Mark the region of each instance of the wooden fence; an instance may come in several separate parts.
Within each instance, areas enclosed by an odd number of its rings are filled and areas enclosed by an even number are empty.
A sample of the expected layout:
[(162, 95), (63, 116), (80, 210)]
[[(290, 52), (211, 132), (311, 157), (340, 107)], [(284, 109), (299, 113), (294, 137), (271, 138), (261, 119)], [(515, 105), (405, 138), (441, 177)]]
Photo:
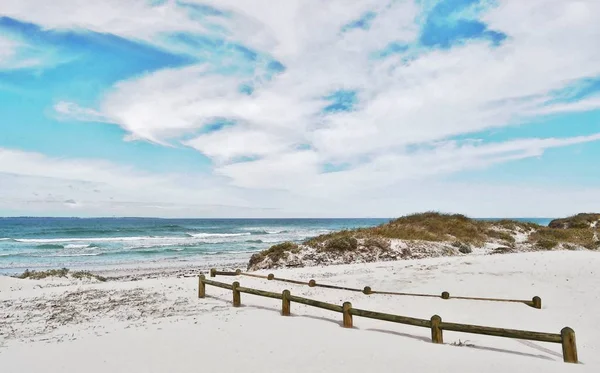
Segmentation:
[(309, 280), (308, 282), (281, 278), (277, 278), (272, 273), (267, 276), (243, 272), (239, 269), (235, 271), (218, 271), (214, 268), (210, 270), (210, 277), (223, 276), (244, 276), (265, 279), (301, 285), (306, 285), (310, 287), (318, 287), (358, 292), (368, 295), (375, 294), (423, 297), (440, 298), (445, 300), (452, 299), (465, 300), (488, 301), (502, 302), (521, 303), (540, 310), (542, 302), (540, 296), (535, 296), (530, 300), (503, 299), (495, 298), (476, 297), (456, 296), (450, 296), (449, 292), (445, 291), (439, 295), (431, 294), (408, 293), (404, 292), (378, 291), (372, 290), (370, 286), (366, 286), (362, 289), (337, 286), (317, 283), (314, 279)]
[(443, 330), (450, 331), (529, 340), (562, 344), (563, 358), (564, 362), (573, 363), (578, 363), (575, 335), (573, 329), (566, 327), (561, 330), (560, 334), (547, 333), (464, 324), (445, 322), (437, 315), (432, 316), (429, 320), (396, 315), (353, 308), (351, 302), (344, 302), (342, 306), (292, 295), (289, 290), (284, 290), (281, 294), (277, 293), (239, 286), (239, 282), (228, 284), (206, 279), (205, 275), (199, 275), (199, 282), (198, 297), (203, 299), (206, 295), (206, 285), (232, 290), (233, 294), (233, 307), (241, 307), (241, 293), (249, 294), (282, 300), (282, 316), (289, 316), (291, 311), (291, 303), (294, 302), (335, 312), (342, 313), (342, 323), (344, 327), (349, 328), (353, 327), (353, 316), (357, 316), (409, 325), (431, 329), (432, 343), (443, 343)]

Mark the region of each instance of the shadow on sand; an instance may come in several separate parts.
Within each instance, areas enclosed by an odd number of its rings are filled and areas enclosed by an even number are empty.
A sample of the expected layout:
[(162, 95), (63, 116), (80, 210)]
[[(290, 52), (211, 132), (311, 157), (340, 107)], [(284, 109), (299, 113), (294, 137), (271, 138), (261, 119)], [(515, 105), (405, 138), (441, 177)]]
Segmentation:
[[(486, 346), (478, 346), (470, 344), (466, 344), (455, 347), (469, 348), (479, 350), (495, 352), (535, 358), (545, 360), (556, 361), (558, 357), (562, 361), (562, 355), (556, 352), (538, 345), (530, 341), (516, 340), (520, 343), (544, 353), (554, 356), (555, 358), (540, 354), (534, 354), (511, 350)], [(363, 329), (366, 331), (389, 334), (412, 339), (424, 342), (431, 343), (431, 339), (428, 337), (421, 336), (408, 333), (381, 329), (369, 328), (371, 329)], [(302, 315), (293, 314), (289, 317), (295, 317), (306, 318), (333, 323), (343, 328), (342, 320), (334, 319), (320, 316)], [(242, 304), (241, 308), (256, 309), (268, 311), (276, 313), (280, 316), (281, 310), (277, 307), (268, 307), (256, 305), (246, 305)], [(206, 295), (207, 298), (223, 301), (232, 305), (232, 301), (217, 297)], [(360, 330), (360, 328), (354, 327), (352, 328)], [(451, 346), (453, 344), (446, 344)]]

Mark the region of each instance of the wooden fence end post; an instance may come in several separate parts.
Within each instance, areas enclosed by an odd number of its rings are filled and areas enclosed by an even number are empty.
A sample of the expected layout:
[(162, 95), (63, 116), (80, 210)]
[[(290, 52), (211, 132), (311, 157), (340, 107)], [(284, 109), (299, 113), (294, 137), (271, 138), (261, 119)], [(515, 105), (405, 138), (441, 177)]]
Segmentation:
[(436, 315), (435, 315), (431, 317), (431, 330), (432, 342), (435, 343), (442, 344), (443, 342), (443, 332), (440, 326), (442, 320), (440, 316)]
[(366, 295), (372, 294), (372, 290), (371, 287), (367, 286), (365, 286), (363, 290), (363, 293)]
[(343, 327), (346, 328), (352, 328), (353, 326), (353, 320), (352, 315), (350, 312), (351, 307), (352, 309), (352, 304), (349, 302), (344, 302), (343, 305)]
[(198, 298), (205, 298), (205, 286), (204, 279), (205, 281), (205, 276), (201, 274), (199, 277), (199, 278)]
[(275, 274), (268, 274), (267, 279), (269, 280), (273, 280), (275, 276), (273, 275)]
[(210, 277), (216, 277), (216, 272), (217, 272), (216, 268), (211, 268), (210, 271)]
[(242, 272), (242, 270), (241, 269), (237, 269), (235, 272), (237, 276), (238, 275), (239, 276)]
[(241, 293), (236, 289), (240, 286), (239, 282), (235, 282), (232, 284), (233, 296), (233, 306), (236, 307), (240, 307), (241, 305)]
[(577, 349), (576, 344), (575, 334), (574, 330), (568, 327), (566, 327), (561, 330), (562, 343), (563, 357), (564, 362), (571, 363), (578, 363)]
[(291, 294), (289, 290), (284, 290), (282, 293), (282, 316), (289, 316), (290, 314), (290, 303), (289, 297)]
[(533, 308), (540, 309), (542, 308), (541, 298), (538, 296), (534, 296), (532, 299), (532, 304)]
[(450, 297), (450, 296), (449, 292), (444, 291), (443, 293), (442, 291), (441, 298), (444, 299), (449, 299)]
[(311, 287), (315, 287), (316, 285), (316, 281), (313, 279), (311, 279), (308, 284), (310, 288)]

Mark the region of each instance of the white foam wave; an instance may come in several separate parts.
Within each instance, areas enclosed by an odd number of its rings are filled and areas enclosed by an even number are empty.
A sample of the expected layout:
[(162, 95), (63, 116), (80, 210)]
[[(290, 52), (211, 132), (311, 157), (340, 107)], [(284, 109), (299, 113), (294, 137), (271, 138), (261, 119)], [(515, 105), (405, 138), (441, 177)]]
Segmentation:
[(93, 248), (95, 247), (88, 244), (68, 244), (63, 247), (66, 249), (80, 249), (89, 248)]
[(256, 250), (238, 250), (210, 251), (204, 252), (201, 254), (206, 255), (222, 255), (224, 256), (234, 254), (248, 254), (257, 252), (261, 251), (258, 249)]
[(37, 239), (16, 239), (17, 242), (30, 243), (50, 243), (73, 242), (116, 242), (139, 241), (177, 240), (185, 240), (185, 237), (169, 236), (141, 236), (137, 237), (107, 237), (85, 238), (59, 238)]
[(103, 254), (101, 253), (79, 253), (75, 254), (57, 254), (44, 256), (47, 257), (70, 257), (89, 256), (98, 256)]
[(247, 236), (252, 234), (250, 233), (213, 233), (215, 234), (207, 233), (188, 233), (191, 237), (198, 238), (221, 238), (232, 237)]

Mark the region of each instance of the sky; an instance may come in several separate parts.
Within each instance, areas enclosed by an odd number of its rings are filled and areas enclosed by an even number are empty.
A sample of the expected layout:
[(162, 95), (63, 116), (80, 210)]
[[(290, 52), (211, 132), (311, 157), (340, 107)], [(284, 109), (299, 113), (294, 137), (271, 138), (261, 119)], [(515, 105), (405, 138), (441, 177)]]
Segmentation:
[(241, 217), (393, 217), (420, 211), (456, 212), (475, 217), (553, 217), (600, 210), (600, 0), (583, 0), (115, 0), (2, 0), (0, 4), (0, 216), (64, 216)]

